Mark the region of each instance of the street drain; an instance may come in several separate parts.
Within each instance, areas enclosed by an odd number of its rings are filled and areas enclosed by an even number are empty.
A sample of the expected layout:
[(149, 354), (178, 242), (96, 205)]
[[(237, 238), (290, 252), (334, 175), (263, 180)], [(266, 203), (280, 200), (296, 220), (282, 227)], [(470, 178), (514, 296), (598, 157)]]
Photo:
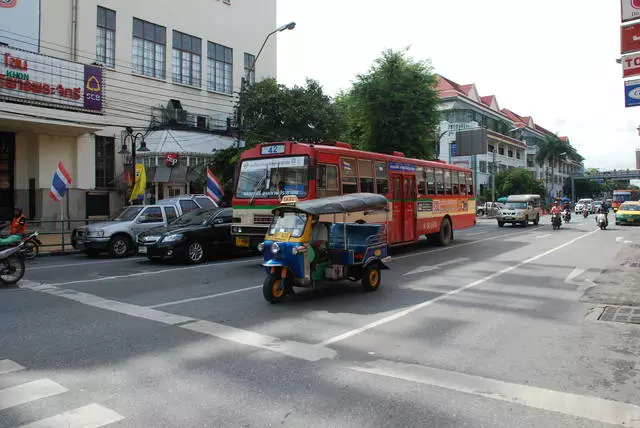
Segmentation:
[(599, 319), (600, 321), (613, 322), (625, 323), (640, 324), (640, 308), (626, 307), (619, 307), (607, 306), (603, 312)]

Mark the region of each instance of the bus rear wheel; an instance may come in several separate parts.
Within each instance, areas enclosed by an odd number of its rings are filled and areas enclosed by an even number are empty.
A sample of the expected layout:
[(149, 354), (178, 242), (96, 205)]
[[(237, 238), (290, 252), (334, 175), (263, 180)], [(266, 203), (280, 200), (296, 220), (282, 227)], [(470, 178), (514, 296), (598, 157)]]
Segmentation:
[(451, 222), (449, 218), (446, 218), (442, 220), (439, 232), (434, 234), (428, 235), (428, 241), (439, 246), (448, 246), (453, 238), (453, 232)]

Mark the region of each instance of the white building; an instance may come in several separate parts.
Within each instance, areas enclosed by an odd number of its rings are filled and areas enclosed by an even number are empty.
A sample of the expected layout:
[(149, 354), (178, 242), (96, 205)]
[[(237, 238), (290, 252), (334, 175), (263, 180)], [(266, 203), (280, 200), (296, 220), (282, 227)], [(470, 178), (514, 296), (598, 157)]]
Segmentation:
[[(15, 6), (0, 8), (0, 134), (0, 217), (5, 217), (19, 204), (31, 218), (51, 220), (58, 218), (61, 206), (48, 198), (52, 175), (61, 160), (73, 179), (67, 202), (70, 218), (80, 218), (111, 213), (122, 204), (123, 160), (119, 155), (126, 126), (143, 135), (151, 143), (160, 138), (153, 131), (164, 132), (167, 126), (179, 129), (186, 167), (215, 150), (233, 143), (232, 138), (224, 135), (234, 111), (241, 79), (246, 74), (266, 35), (276, 28), (276, 0), (252, 2), (232, 0), (192, 0), (181, 2), (166, 0), (19, 0)], [(255, 67), (251, 80), (276, 76), (276, 38), (271, 36)], [(172, 194), (188, 190), (184, 183), (169, 188), (163, 183), (162, 189)], [(129, 151), (131, 139), (127, 138)]]

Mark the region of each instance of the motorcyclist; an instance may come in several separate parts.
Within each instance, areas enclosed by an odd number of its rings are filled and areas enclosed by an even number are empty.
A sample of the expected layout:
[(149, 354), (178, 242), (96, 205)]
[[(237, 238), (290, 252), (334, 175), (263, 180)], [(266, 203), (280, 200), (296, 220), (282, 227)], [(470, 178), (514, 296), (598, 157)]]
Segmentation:
[[(21, 207), (14, 207), (14, 214), (9, 224), (9, 235), (18, 235), (22, 236), (26, 233), (27, 223), (27, 218), (23, 213)], [(6, 227), (7, 225), (5, 222), (2, 227)]]
[[(608, 226), (608, 215), (609, 211), (605, 201), (603, 202), (598, 209), (598, 213), (604, 214), (605, 216), (605, 225)], [(596, 224), (597, 222), (597, 216), (596, 218)]]
[(559, 205), (557, 201), (555, 201), (550, 211), (551, 216), (552, 224), (556, 217), (560, 215), (560, 209)]

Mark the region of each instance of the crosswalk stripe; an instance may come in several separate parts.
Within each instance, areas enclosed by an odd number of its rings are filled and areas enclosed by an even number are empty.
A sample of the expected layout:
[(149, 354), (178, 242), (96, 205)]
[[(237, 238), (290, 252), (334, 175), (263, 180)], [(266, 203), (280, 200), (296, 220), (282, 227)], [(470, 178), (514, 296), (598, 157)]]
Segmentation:
[(98, 404), (94, 403), (80, 408), (62, 413), (54, 416), (21, 426), (20, 428), (96, 428), (108, 425), (124, 419), (122, 415)]
[(0, 411), (5, 409), (24, 404), (44, 398), (67, 392), (68, 389), (48, 379), (43, 379), (31, 382), (8, 388), (0, 390)]
[(0, 360), (0, 375), (9, 373), (22, 370), (24, 369), (24, 367), (10, 360), (4, 359), (6, 360)]

